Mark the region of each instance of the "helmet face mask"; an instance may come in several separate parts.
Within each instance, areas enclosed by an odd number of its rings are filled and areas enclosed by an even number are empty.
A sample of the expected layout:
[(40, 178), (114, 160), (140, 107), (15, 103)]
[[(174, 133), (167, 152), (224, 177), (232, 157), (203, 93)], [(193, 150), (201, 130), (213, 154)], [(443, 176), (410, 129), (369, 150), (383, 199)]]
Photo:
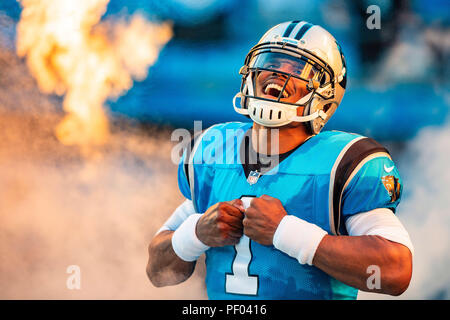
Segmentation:
[[(312, 39), (321, 38), (314, 41), (286, 37), (287, 30), (297, 30), (290, 25), (297, 24), (305, 26), (306, 23), (298, 22), (288, 22), (276, 26), (267, 32), (256, 46), (251, 49), (240, 72), (242, 76), (241, 90), (235, 97), (233, 102), (236, 112), (249, 116), (253, 121), (267, 127), (280, 127), (294, 121), (299, 122), (305, 122), (312, 134), (317, 134), (335, 111), (341, 100), (345, 89), (340, 84), (345, 83), (346, 78), (344, 58), (336, 41), (328, 32), (316, 25)], [(341, 68), (332, 67), (323, 52), (332, 52), (335, 66), (337, 57)], [(236, 106), (236, 97), (241, 97), (240, 108)], [(328, 47), (322, 48), (317, 48), (322, 43), (326, 43)], [(339, 78), (335, 75), (338, 70)], [(327, 41), (320, 41), (325, 37)]]
[(313, 64), (307, 59), (300, 56), (296, 57), (281, 52), (265, 51), (254, 53), (250, 61), (248, 69), (248, 74), (243, 78), (243, 82), (248, 82), (253, 86), (252, 90), (253, 94), (251, 98), (271, 101), (301, 106), (305, 106), (305, 103), (300, 103), (303, 97), (316, 90), (322, 81), (323, 84), (330, 76), (328, 72), (319, 66)]

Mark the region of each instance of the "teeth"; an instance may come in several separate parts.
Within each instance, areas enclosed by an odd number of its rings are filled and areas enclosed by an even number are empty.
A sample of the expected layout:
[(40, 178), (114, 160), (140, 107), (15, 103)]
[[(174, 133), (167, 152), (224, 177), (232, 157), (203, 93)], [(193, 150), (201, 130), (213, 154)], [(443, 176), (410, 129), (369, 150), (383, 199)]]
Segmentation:
[[(283, 87), (277, 84), (272, 83), (268, 85), (267, 85), (264, 92), (265, 92), (266, 95), (268, 91), (268, 90), (272, 88), (276, 89), (276, 90), (280, 91), (284, 88)], [(283, 97), (286, 98), (288, 97), (288, 94), (285, 89), (283, 92)]]

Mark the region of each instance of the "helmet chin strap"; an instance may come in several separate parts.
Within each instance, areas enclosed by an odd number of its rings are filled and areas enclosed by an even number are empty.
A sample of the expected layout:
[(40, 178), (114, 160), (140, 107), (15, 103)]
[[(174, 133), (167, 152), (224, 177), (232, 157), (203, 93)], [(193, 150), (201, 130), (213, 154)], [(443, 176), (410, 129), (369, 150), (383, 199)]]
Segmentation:
[(245, 109), (241, 107), (240, 108), (236, 107), (236, 99), (238, 98), (242, 99), (242, 95), (241, 92), (239, 92), (234, 96), (233, 101), (233, 105), (235, 112), (236, 112), (243, 115), (249, 115), (248, 109)]

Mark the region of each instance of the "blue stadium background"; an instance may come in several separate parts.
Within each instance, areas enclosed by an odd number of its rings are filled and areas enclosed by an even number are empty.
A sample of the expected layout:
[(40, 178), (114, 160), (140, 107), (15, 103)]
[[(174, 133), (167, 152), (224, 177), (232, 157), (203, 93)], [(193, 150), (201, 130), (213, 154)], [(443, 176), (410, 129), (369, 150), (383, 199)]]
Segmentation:
[[(321, 25), (330, 31), (340, 42), (347, 60), (349, 77), (348, 88), (340, 108), (327, 127), (365, 134), (382, 141), (402, 141), (412, 138), (422, 127), (443, 124), (449, 112), (448, 103), (449, 63), (448, 48), (440, 46), (432, 35), (448, 29), (450, 2), (443, 0), (419, 1), (331, 1), (282, 0), (276, 1), (242, 0), (111, 0), (105, 16), (140, 12), (154, 20), (170, 20), (174, 22), (174, 37), (162, 51), (156, 64), (152, 66), (148, 77), (116, 101), (109, 102), (111, 115), (132, 117), (147, 122), (192, 128), (194, 120), (203, 119), (204, 127), (213, 123), (244, 119), (233, 111), (230, 101), (241, 85), (238, 72), (248, 51), (268, 28), (282, 21), (302, 19)], [(381, 29), (369, 30), (365, 24), (370, 14), (365, 11), (370, 4), (379, 5), (381, 12)], [(0, 10), (5, 12), (17, 22), (20, 17), (20, 6), (14, 0), (0, 1)]]

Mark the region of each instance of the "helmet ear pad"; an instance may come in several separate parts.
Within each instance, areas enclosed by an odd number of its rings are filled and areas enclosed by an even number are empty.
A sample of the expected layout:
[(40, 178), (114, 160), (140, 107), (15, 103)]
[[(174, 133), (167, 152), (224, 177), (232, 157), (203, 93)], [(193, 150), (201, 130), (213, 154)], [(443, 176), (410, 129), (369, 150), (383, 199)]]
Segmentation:
[[(325, 113), (326, 115), (326, 119), (321, 119), (323, 118), (319, 117), (311, 121), (311, 129), (314, 134), (315, 134), (319, 133), (332, 116), (336, 110), (339, 104), (335, 101), (331, 101), (331, 102), (323, 100), (321, 104), (321, 106), (317, 106), (317, 108), (321, 108)], [(316, 109), (311, 112), (314, 112), (318, 109)]]
[(320, 110), (324, 111), (327, 115), (326, 120), (319, 117), (313, 120), (309, 121), (305, 123), (307, 128), (311, 134), (318, 134), (336, 110), (337, 106), (336, 102), (333, 101), (329, 102), (329, 100), (325, 100), (319, 96), (315, 95), (309, 103), (305, 107), (303, 114), (305, 116), (312, 114), (317, 111)]
[(323, 111), (327, 114), (327, 118), (324, 124), (330, 119), (335, 112), (338, 106), (337, 102), (333, 101), (331, 102), (330, 102), (325, 105), (324, 104)]

